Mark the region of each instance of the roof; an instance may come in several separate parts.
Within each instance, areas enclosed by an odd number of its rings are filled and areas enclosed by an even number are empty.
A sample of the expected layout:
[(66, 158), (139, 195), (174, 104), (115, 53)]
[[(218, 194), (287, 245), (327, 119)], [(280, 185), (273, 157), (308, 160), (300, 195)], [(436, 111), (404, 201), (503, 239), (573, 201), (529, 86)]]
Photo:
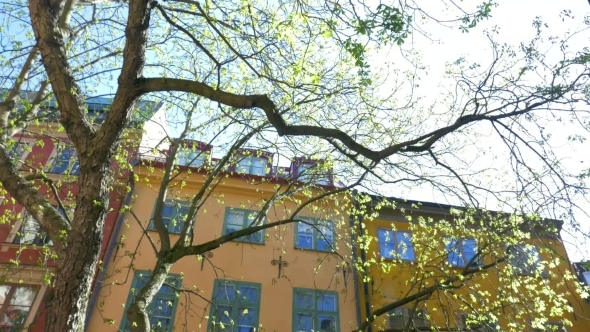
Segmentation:
[[(114, 98), (99, 97), (89, 97), (85, 99), (88, 115), (93, 124), (100, 125), (105, 119)], [(164, 104), (146, 100), (138, 100), (136, 103), (136, 109), (133, 113), (129, 128), (141, 128), (145, 122), (151, 118)], [(58, 122), (59, 118), (58, 105), (55, 96), (42, 102), (38, 114), (44, 122)], [(37, 91), (21, 91), (20, 95), (21, 101), (25, 101), (29, 102), (34, 99)], [(24, 106), (22, 102), (16, 104), (20, 112), (24, 111)], [(8, 89), (0, 89), (0, 94), (8, 92)]]

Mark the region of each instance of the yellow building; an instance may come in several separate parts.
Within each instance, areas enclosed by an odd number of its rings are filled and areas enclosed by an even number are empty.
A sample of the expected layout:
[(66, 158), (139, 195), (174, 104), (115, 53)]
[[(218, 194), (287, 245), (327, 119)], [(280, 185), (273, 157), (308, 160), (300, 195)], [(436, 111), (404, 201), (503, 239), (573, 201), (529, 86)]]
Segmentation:
[[(453, 227), (453, 220), (458, 218), (451, 212), (458, 207), (429, 203), (372, 197), (366, 213), (377, 212), (377, 217), (364, 220), (365, 227), (359, 229), (357, 243), (363, 243), (359, 239), (372, 238), (366, 250), (357, 250), (358, 259), (364, 266), (360, 288), (360, 303), (362, 323), (384, 311), (379, 309), (404, 299), (413, 299), (375, 319), (370, 325), (368, 331), (405, 331), (411, 326), (420, 330), (429, 330), (433, 326), (442, 331), (501, 331), (520, 326), (519, 331), (546, 331), (540, 328), (534, 329), (531, 322), (545, 306), (550, 309), (557, 303), (570, 305), (574, 312), (556, 312), (551, 315), (546, 311), (546, 326), (554, 326), (559, 331), (583, 332), (590, 331), (590, 307), (576, 291), (575, 280), (563, 277), (572, 272), (562, 240), (551, 229), (559, 231), (562, 222), (554, 221), (543, 221), (548, 227), (535, 227), (529, 240), (513, 243), (511, 233), (495, 238), (482, 227)], [(375, 208), (384, 200), (396, 203), (393, 207)], [(510, 271), (501, 260), (504, 256), (515, 267)], [(563, 317), (571, 322), (572, 327), (564, 327), (562, 323)], [(453, 229), (468, 229), (463, 231), (453, 233)]]
[[(200, 257), (184, 257), (171, 268), (167, 286), (162, 287), (153, 302), (150, 317), (152, 325), (159, 323), (168, 331), (208, 331), (220, 326), (219, 321), (231, 327), (230, 317), (235, 327), (224, 331), (282, 331), (301, 330), (350, 331), (357, 326), (353, 277), (347, 269), (343, 269), (342, 258), (350, 254), (348, 237), (338, 231), (349, 218), (340, 212), (338, 205), (346, 204), (344, 197), (334, 200), (324, 200), (300, 211), (297, 218), (306, 222), (270, 228), (245, 238), (230, 242)], [(124, 331), (127, 325), (124, 309), (130, 302), (135, 291), (154, 267), (156, 261), (152, 245), (159, 246), (157, 233), (153, 229), (150, 220), (161, 182), (163, 164), (156, 162), (135, 166), (134, 173), (136, 178), (130, 212), (126, 216), (126, 224), (117, 240), (118, 248), (108, 265), (102, 287), (87, 326), (87, 331)], [(248, 226), (263, 202), (286, 184), (285, 177), (302, 171), (310, 161), (298, 160), (289, 168), (279, 169), (272, 167), (270, 153), (243, 158), (234, 170), (228, 170), (199, 211), (194, 224), (194, 244), (202, 243)], [(180, 156), (177, 161), (180, 167), (195, 167), (180, 175), (170, 187), (163, 215), (171, 234), (178, 233), (183, 223), (176, 223), (186, 211), (189, 198), (201, 189), (206, 176), (198, 168), (210, 162), (210, 146), (197, 142), (189, 142), (205, 153), (200, 156), (192, 155)], [(265, 217), (268, 223), (286, 218), (299, 206), (294, 200), (308, 200), (300, 192), (272, 206)], [(325, 185), (331, 186), (333, 181), (327, 177)], [(179, 289), (183, 289), (178, 297), (173, 294)], [(317, 229), (323, 229), (323, 237), (318, 234)], [(213, 317), (219, 322), (212, 325)]]

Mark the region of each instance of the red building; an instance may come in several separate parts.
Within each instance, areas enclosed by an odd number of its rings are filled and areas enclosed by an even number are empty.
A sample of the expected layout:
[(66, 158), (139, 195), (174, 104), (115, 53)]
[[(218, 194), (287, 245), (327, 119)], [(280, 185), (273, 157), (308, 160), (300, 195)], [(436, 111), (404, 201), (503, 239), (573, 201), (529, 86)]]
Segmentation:
[[(28, 215), (27, 211), (0, 188), (0, 331), (43, 331), (44, 311), (43, 298), (46, 293), (55, 265), (51, 241), (39, 226), (38, 222)], [(42, 107), (43, 122), (31, 124), (15, 137), (8, 148), (16, 166), (20, 169), (23, 175), (33, 178), (47, 178), (33, 180), (39, 188), (39, 192), (46, 196), (61, 212), (70, 218), (78, 186), (78, 178), (79, 168), (76, 153), (64, 130), (59, 124), (55, 101), (50, 101)], [(140, 100), (137, 104), (138, 109), (123, 138), (121, 154), (128, 164), (133, 164), (139, 152), (153, 148), (163, 137), (162, 125), (165, 121), (165, 108), (160, 104)], [(120, 208), (131, 195), (133, 185), (130, 167), (123, 167), (113, 162), (111, 169), (113, 177), (113, 184), (110, 196), (109, 212), (105, 220), (104, 239), (100, 254), (100, 262), (108, 260), (113, 251), (119, 230), (123, 223), (118, 221)], [(100, 126), (108, 111), (111, 100), (104, 98), (89, 98), (87, 102), (88, 116), (96, 126)], [(100, 269), (96, 274), (93, 287), (97, 290), (103, 276)], [(53, 188), (45, 183), (49, 181), (53, 183)], [(91, 296), (91, 307), (96, 299)], [(149, 137), (143, 134), (147, 132), (151, 133)]]

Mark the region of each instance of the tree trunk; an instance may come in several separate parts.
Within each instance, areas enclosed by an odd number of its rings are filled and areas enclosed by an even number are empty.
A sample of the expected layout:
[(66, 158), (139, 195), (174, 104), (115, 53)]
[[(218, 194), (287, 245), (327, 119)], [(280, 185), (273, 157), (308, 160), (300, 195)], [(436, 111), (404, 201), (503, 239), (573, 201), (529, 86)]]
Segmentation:
[(146, 285), (142, 288), (137, 296), (128, 309), (127, 316), (131, 332), (150, 332), (150, 326), (149, 317), (147, 313), (147, 308), (166, 280), (169, 270), (173, 265), (168, 263), (163, 263), (164, 259), (160, 258), (157, 263)]
[[(103, 235), (103, 227), (109, 201), (107, 176), (109, 163), (104, 163), (100, 169), (92, 169), (86, 172), (82, 170), (79, 180), (80, 185), (76, 201), (76, 208), (72, 222), (72, 231), (67, 235), (65, 255), (58, 258), (58, 265), (57, 272), (51, 293), (46, 300), (47, 308), (47, 318), (44, 330), (48, 332), (64, 331), (83, 332), (89, 296), (98, 261)], [(80, 165), (83, 170), (85, 165)]]

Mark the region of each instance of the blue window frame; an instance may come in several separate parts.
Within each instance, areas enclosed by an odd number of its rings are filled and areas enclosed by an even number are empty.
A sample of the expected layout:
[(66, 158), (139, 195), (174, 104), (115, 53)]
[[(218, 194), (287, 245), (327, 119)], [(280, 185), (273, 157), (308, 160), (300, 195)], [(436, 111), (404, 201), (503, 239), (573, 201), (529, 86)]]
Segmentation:
[(517, 274), (528, 275), (533, 275), (540, 271), (542, 275), (546, 272), (542, 270), (541, 261), (538, 249), (536, 246), (528, 245), (515, 245), (508, 248), (509, 262), (512, 266)]
[[(178, 303), (178, 296), (177, 291), (173, 288), (180, 288), (182, 283), (180, 275), (171, 274), (167, 276), (165, 284), (160, 288), (158, 292), (154, 297), (151, 304), (147, 308), (150, 324), (151, 331), (162, 332), (173, 332), (175, 314)], [(151, 275), (151, 271), (136, 271), (134, 276), (127, 302), (125, 308), (129, 308), (142, 288), (145, 286)], [(129, 331), (131, 325), (127, 318), (125, 310), (121, 322), (120, 331), (124, 332)]]
[(60, 148), (57, 153), (53, 161), (49, 173), (62, 174), (79, 175), (79, 162), (76, 156), (76, 152), (74, 148)]
[[(223, 235), (238, 231), (250, 227), (264, 224), (264, 220), (254, 222), (259, 213), (259, 211), (233, 208), (226, 208), (224, 220)], [(264, 230), (261, 230), (246, 236), (243, 236), (233, 240), (235, 241), (239, 241), (264, 244), (265, 240), (265, 235)]]
[[(162, 220), (164, 224), (168, 228), (169, 233), (176, 234), (180, 234), (182, 230), (187, 217), (190, 206), (188, 202), (181, 202), (173, 200), (166, 200), (163, 207), (162, 214)], [(147, 230), (156, 231), (155, 225), (152, 218)]]
[[(466, 238), (462, 239), (446, 239), (446, 249), (448, 252), (448, 263), (453, 266), (460, 267), (465, 267), (473, 258), (477, 252), (477, 242), (473, 239)], [(473, 267), (475, 268), (481, 265), (481, 259), (476, 259), (472, 261), (469, 267)]]
[(210, 331), (217, 332), (250, 332), (258, 329), (259, 325), (259, 316), (261, 293), (261, 285), (254, 283), (239, 282), (224, 280), (215, 280), (209, 323)]
[(378, 231), (378, 239), (381, 257), (389, 259), (398, 259), (410, 261), (414, 261), (415, 257), (414, 250), (411, 238), (411, 233), (403, 231), (394, 231), (387, 229), (380, 229)]
[(293, 332), (310, 332), (314, 331), (327, 332), (335, 332), (339, 331), (339, 316), (338, 295), (336, 292), (307, 289), (295, 288), (293, 295)]
[(328, 220), (321, 220), (305, 217), (297, 217), (296, 220), (300, 220), (304, 222), (295, 222), (295, 237), (296, 235), (295, 244), (296, 248), (323, 251), (335, 251), (335, 243), (334, 238), (335, 234), (333, 222)]

